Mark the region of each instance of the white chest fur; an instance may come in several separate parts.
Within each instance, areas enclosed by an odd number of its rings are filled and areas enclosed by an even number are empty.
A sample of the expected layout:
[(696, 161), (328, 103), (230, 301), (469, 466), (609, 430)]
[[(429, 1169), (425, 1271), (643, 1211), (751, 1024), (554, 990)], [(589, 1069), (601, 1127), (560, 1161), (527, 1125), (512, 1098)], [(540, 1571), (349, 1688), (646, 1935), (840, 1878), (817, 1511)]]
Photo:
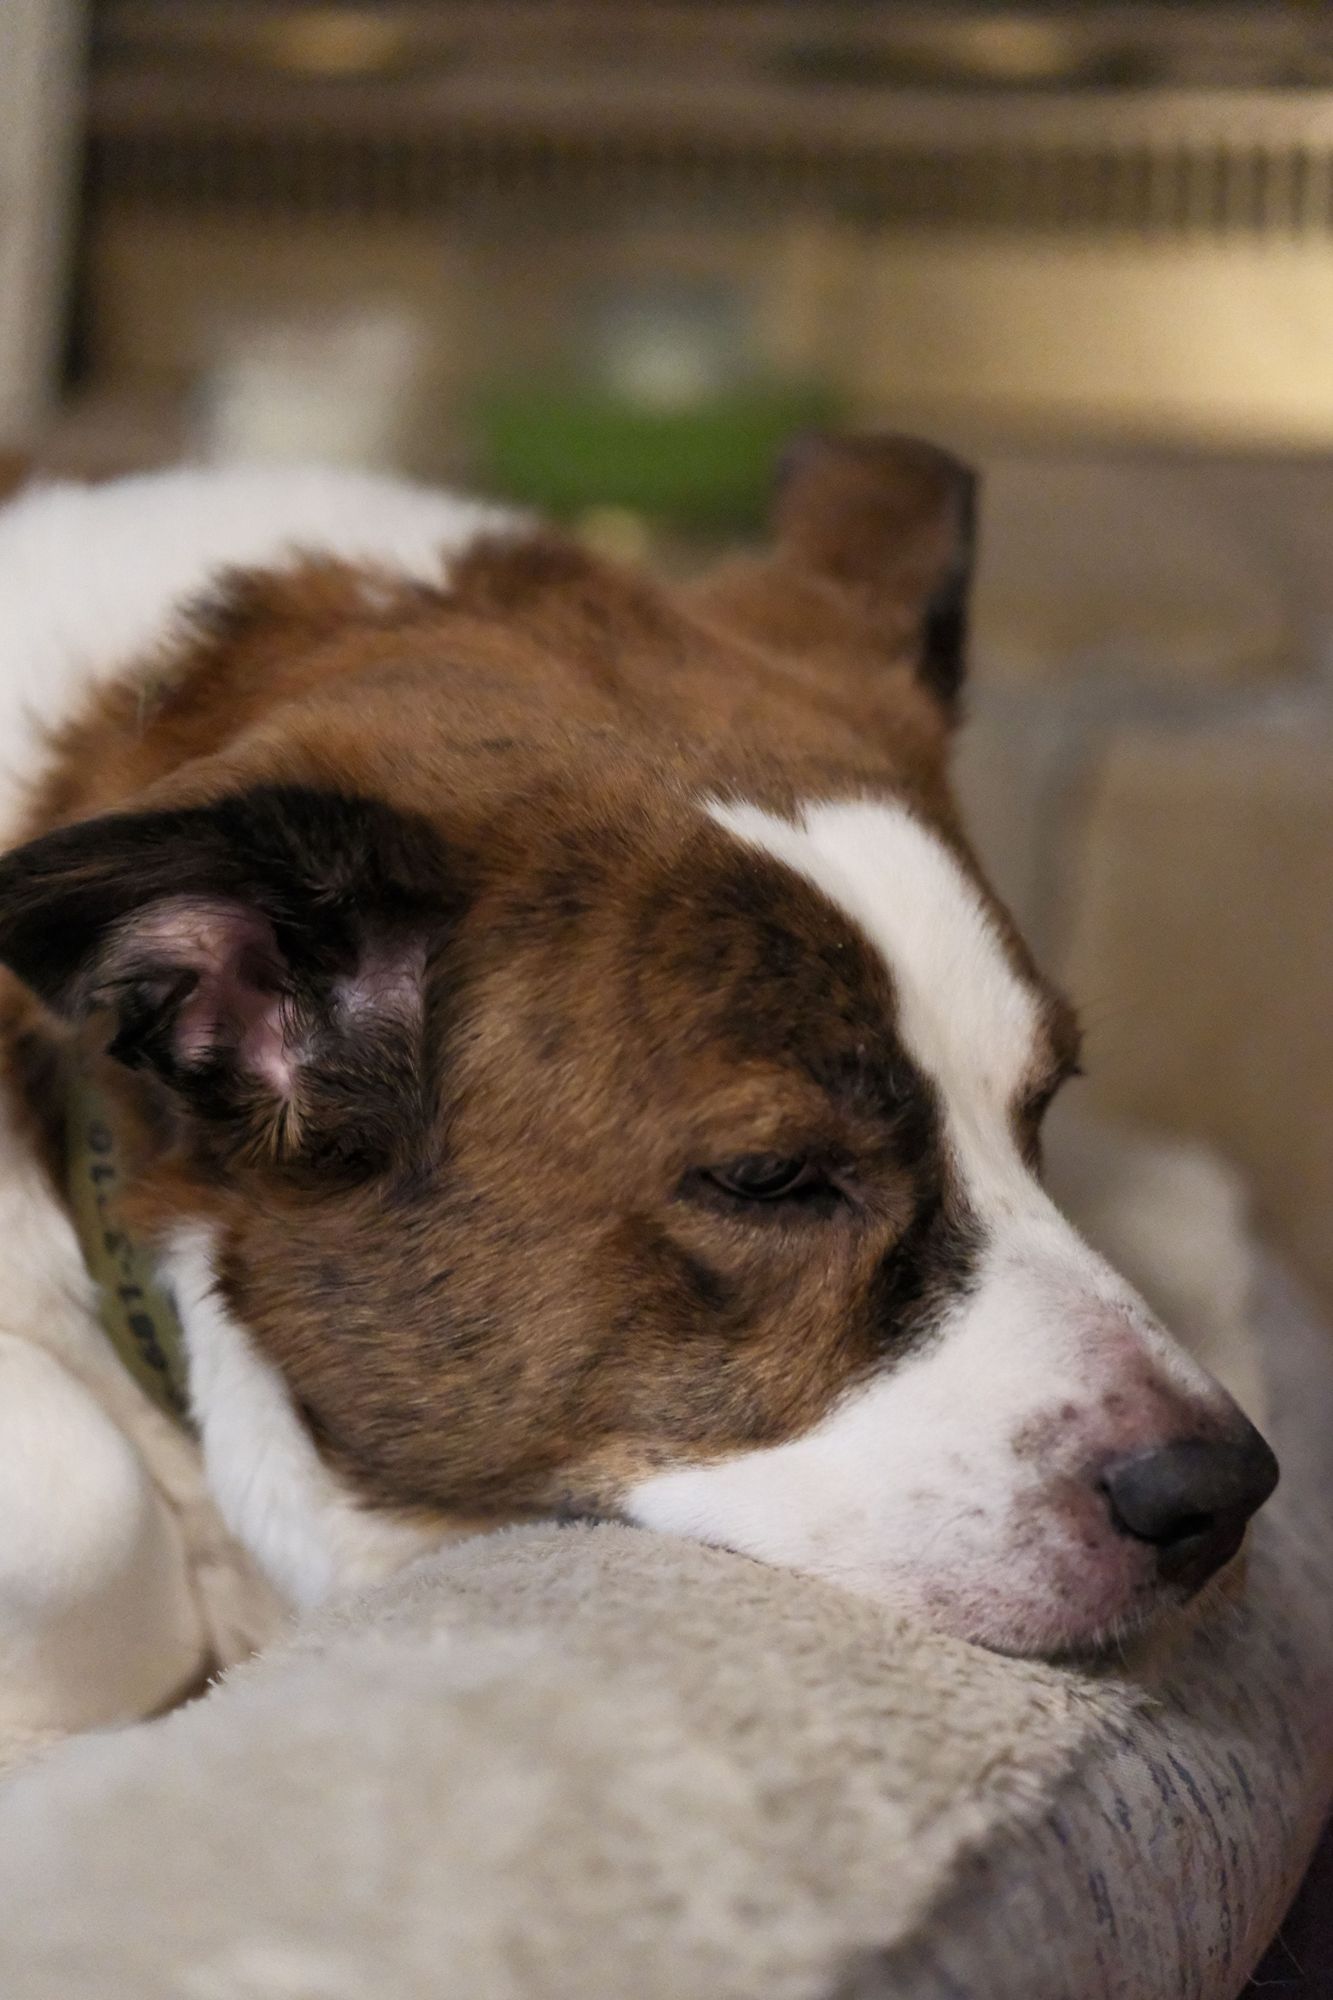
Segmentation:
[(217, 1291), (209, 1232), (196, 1227), (180, 1232), (163, 1261), (163, 1275), (175, 1298), (189, 1350), (191, 1391), (200, 1430), (208, 1485), (228, 1525), (283, 1595), (296, 1606), (312, 1606), (334, 1591), (370, 1584), (437, 1542), (441, 1534), (359, 1508), (321, 1460), (276, 1370), (258, 1353), (245, 1329), (231, 1316)]

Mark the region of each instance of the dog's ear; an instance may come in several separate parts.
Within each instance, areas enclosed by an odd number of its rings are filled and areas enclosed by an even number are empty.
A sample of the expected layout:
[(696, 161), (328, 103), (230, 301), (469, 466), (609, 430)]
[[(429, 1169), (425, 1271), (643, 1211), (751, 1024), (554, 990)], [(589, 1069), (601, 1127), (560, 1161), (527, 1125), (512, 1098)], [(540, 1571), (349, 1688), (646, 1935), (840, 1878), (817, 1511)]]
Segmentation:
[(977, 478), (966, 466), (946, 452), (917, 439), (895, 436), (843, 436), (815, 433), (796, 440), (785, 453), (779, 471), (773, 523), (778, 559), (835, 587), (887, 631), (900, 631), (906, 620), (922, 680), (948, 710), (955, 708), (965, 672), (968, 600), (973, 554)]
[(210, 1135), (212, 1155), (371, 1166), (387, 1162), (421, 1120), (424, 972), (428, 953), (451, 913), (450, 869), (432, 830), (376, 802), (295, 787), (258, 787), (200, 807), (111, 814), (54, 831), (0, 859), (0, 959), (57, 1014), (70, 1021), (104, 1018), (111, 1057), (154, 1073)]

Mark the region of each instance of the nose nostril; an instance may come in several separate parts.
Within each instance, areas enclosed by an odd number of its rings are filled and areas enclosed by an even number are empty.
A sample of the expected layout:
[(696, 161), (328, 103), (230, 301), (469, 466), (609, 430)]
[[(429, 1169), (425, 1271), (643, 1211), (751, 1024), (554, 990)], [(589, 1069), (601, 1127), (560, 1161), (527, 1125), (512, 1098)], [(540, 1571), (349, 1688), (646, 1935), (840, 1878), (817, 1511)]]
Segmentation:
[(1113, 1524), (1122, 1534), (1156, 1548), (1161, 1576), (1197, 1587), (1238, 1551), (1248, 1519), (1272, 1493), (1278, 1478), (1277, 1461), (1259, 1433), (1247, 1424), (1242, 1432), (1220, 1439), (1185, 1439), (1116, 1460), (1104, 1468), (1097, 1485), (1105, 1497)]
[(1203, 1513), (1197, 1513), (1182, 1516), (1167, 1539), (1168, 1544), (1197, 1538), (1210, 1532), (1216, 1523), (1217, 1517)]

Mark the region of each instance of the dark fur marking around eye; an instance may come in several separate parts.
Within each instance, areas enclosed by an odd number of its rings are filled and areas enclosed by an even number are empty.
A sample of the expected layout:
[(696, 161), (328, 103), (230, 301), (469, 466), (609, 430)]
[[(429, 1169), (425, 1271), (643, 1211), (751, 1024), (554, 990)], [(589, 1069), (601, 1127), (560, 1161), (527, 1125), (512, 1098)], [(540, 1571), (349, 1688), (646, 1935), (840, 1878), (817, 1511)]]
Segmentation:
[(643, 1217), (626, 1225), (625, 1237), (634, 1243), (645, 1278), (627, 1327), (647, 1314), (655, 1316), (663, 1312), (686, 1334), (702, 1323), (715, 1327), (717, 1320), (734, 1312), (738, 1302), (736, 1284), (702, 1257), (696, 1249), (686, 1247), (658, 1225)]
[[(894, 994), (888, 973), (862, 935), (813, 888), (764, 855), (728, 851), (691, 854), (687, 881), (658, 881), (638, 911), (641, 960), (661, 965), (713, 999), (717, 1027), (740, 1056), (787, 1061), (853, 1114), (894, 1122), (906, 1153), (917, 1154), (930, 1143), (934, 1096), (893, 1034)], [(681, 909), (689, 909), (690, 923), (679, 922)]]
[(927, 1197), (907, 1231), (881, 1261), (867, 1298), (867, 1316), (875, 1343), (900, 1353), (932, 1332), (936, 1309), (941, 1299), (957, 1300), (966, 1295), (984, 1244), (977, 1220), (955, 1200), (936, 1192)]
[(734, 1305), (734, 1287), (725, 1277), (696, 1255), (682, 1250), (679, 1254), (679, 1272), (692, 1300), (706, 1310), (715, 1312), (724, 1311)]
[(1013, 1126), (1023, 1158), (1032, 1171), (1040, 1173), (1042, 1164), (1042, 1124), (1053, 1102), (1066, 1083), (1085, 1074), (1078, 1060), (1079, 1038), (1075, 1030), (1057, 1059), (1057, 1066), (1053, 1073), (1029, 1089), (1018, 1102), (1012, 1114)]

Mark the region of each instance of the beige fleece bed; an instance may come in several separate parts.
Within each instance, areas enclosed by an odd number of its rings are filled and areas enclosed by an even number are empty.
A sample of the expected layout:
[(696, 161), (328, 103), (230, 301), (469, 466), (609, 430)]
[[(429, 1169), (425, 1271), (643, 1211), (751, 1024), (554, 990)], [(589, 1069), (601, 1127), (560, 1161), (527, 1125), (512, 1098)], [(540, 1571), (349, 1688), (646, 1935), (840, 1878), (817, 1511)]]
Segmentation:
[(1246, 1580), (1134, 1674), (1096, 1677), (1003, 1659), (923, 1631), (836, 1591), (728, 1555), (611, 1526), (517, 1529), (459, 1545), (281, 1642), (200, 1701), (158, 1722), (62, 1744), (0, 1788), (0, 1992), (6, 2000), (307, 2000), (872, 2000), (1232, 2000), (1277, 1924), (1333, 1792), (1333, 1346), (1281, 1276), (1251, 1266), (1231, 1185), (1196, 1155), (1077, 1145), (1063, 1167), (1073, 1207), (1253, 1407), (1264, 1399), (1285, 1482), (1260, 1524)]

